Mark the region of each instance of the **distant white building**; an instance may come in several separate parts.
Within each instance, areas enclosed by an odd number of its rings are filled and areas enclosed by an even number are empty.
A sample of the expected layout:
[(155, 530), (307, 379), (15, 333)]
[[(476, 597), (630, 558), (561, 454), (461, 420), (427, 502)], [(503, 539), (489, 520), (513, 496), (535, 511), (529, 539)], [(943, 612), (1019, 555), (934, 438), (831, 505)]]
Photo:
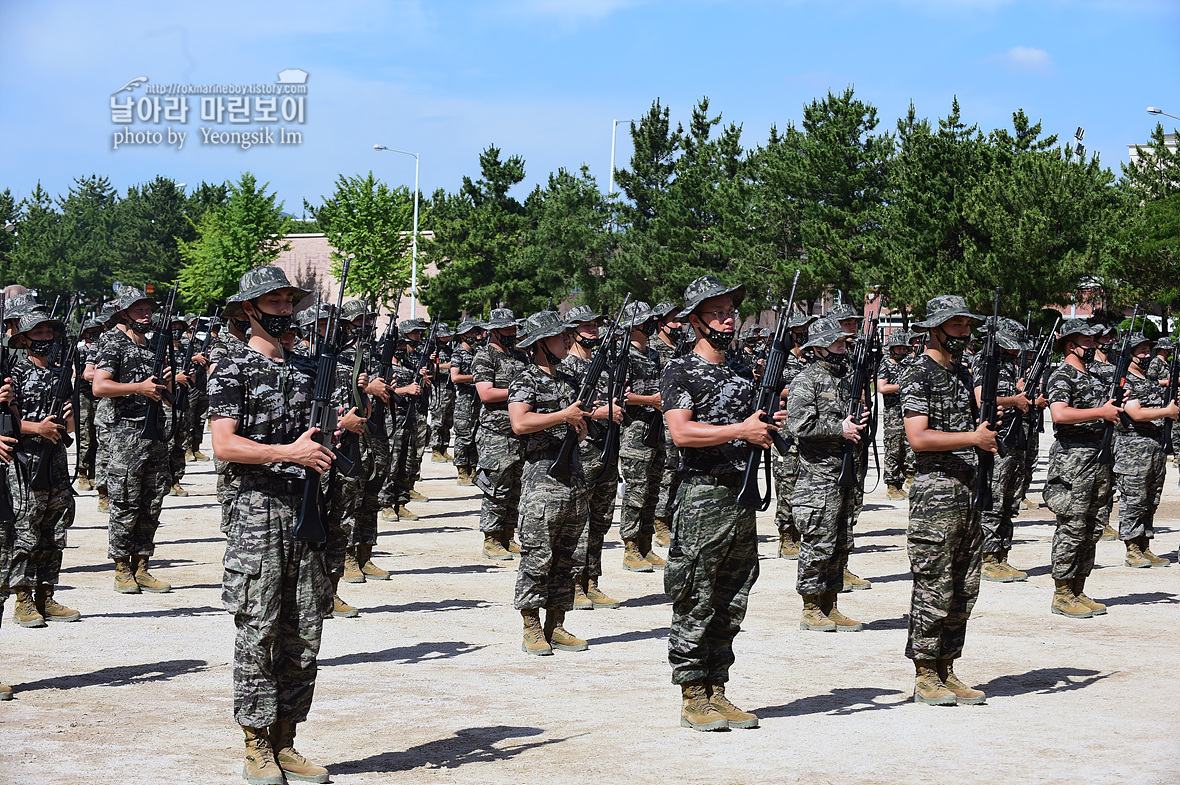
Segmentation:
[[(1130, 163), (1132, 166), (1138, 163), (1139, 157), (1138, 148), (1148, 148), (1152, 146), (1149, 142), (1148, 144), (1129, 144), (1128, 148)], [(1165, 144), (1169, 152), (1174, 154), (1177, 150), (1177, 139), (1175, 134), (1165, 134)]]

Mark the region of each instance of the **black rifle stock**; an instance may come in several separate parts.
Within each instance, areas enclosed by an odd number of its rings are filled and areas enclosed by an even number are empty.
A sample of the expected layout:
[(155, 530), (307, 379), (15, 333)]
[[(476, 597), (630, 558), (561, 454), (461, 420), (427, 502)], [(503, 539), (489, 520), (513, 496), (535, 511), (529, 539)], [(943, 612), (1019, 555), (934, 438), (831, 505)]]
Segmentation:
[[(800, 271), (796, 270), (786, 307), (777, 309), (775, 333), (770, 343), (754, 410), (761, 411), (763, 422), (773, 423), (773, 416), (781, 407), (781, 397), (783, 386), (783, 375), (794, 335), (788, 327)], [(742, 483), (737, 498), (737, 505), (763, 511), (769, 508), (773, 483), (773, 471), (770, 450), (750, 443)], [(785, 454), (790, 447), (778, 431), (771, 431), (774, 444), (781, 454)], [(758, 474), (761, 465), (765, 466), (766, 492), (760, 492), (758, 485)]]
[[(1129, 328), (1123, 336), (1116, 361), (1114, 373), (1108, 395), (1108, 400), (1113, 400), (1117, 406), (1122, 406), (1124, 402), (1125, 382), (1130, 360), (1130, 338), (1133, 333), (1139, 306), (1135, 307)], [(1114, 461), (1113, 450), (1113, 441), (1116, 423), (1109, 421), (1104, 421), (1103, 431), (1096, 462), (1101, 465), (1113, 465)], [(1130, 421), (1125, 413), (1120, 412), (1119, 419), (1128, 425)]]
[[(983, 351), (982, 376), (980, 388), (979, 424), (986, 423), (991, 430), (996, 430), (1001, 415), (997, 404), (999, 374), (1000, 348), (998, 341), (998, 311), (1001, 294), (1001, 288), (996, 286), (993, 313), (985, 322), (985, 343)], [(993, 510), (994, 501), (991, 486), (994, 469), (995, 453), (977, 449), (978, 468), (972, 502), (973, 509), (983, 512)], [(997, 443), (1002, 455), (1004, 448), (1002, 440)]]
[(854, 423), (858, 423), (867, 411), (873, 420), (872, 424), (861, 432), (860, 443), (843, 440), (841, 470), (836, 484), (843, 488), (853, 488), (863, 484), (864, 476), (856, 467), (857, 452), (866, 452), (875, 437), (875, 393), (873, 385), (881, 354), (880, 338), (877, 326), (883, 302), (879, 301), (877, 315), (865, 321), (861, 337), (852, 349), (852, 366), (853, 374), (848, 413)]
[[(1165, 406), (1178, 401), (1177, 394), (1177, 387), (1180, 382), (1180, 352), (1173, 347), (1173, 356), (1169, 365), (1167, 394), (1165, 400)], [(1172, 436), (1174, 421), (1170, 418), (1165, 418), (1163, 425), (1163, 443), (1165, 455), (1176, 454), (1172, 442)]]
[[(156, 330), (155, 347), (151, 378), (162, 383), (165, 368), (172, 356), (171, 323), (177, 288), (173, 286), (161, 316), (160, 327)], [(165, 400), (170, 405), (176, 403), (173, 395), (166, 387), (160, 391), (162, 400), (149, 400), (142, 430), (140, 436), (155, 441), (166, 441), (167, 438), (162, 425), (162, 407)]]
[[(9, 465), (0, 461), (0, 523), (7, 526), (15, 524), (17, 520), (14, 503), (9, 486)], [(15, 438), (19, 436), (18, 421), (10, 404), (0, 404), (0, 436)], [(0, 340), (0, 385), (10, 378), (11, 372), (7, 340)], [(5, 316), (3, 299), (0, 295), (0, 325), (3, 325)]]

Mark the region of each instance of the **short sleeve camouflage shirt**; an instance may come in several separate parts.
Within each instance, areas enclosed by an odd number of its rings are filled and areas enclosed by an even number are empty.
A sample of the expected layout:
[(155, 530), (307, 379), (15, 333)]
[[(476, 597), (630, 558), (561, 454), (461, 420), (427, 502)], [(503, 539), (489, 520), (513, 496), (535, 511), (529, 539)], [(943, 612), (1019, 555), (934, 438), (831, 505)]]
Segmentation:
[[(509, 389), (511, 383), (529, 362), (524, 354), (514, 349), (505, 352), (490, 345), (479, 349), (472, 362), (471, 371), (474, 383), (489, 382), (497, 389)], [(503, 434), (511, 434), (512, 430), (508, 415), (506, 403), (484, 403), (480, 411), (479, 428)]]
[[(755, 387), (751, 381), (740, 376), (725, 364), (710, 363), (693, 351), (684, 357), (675, 359), (664, 370), (661, 393), (664, 413), (677, 408), (691, 410), (695, 421), (711, 425), (727, 425), (742, 421), (753, 413), (755, 402)], [(744, 472), (750, 446), (743, 440), (736, 440), (709, 447), (680, 447), (681, 470), (698, 474), (727, 475)]]
[[(154, 354), (149, 347), (138, 344), (120, 329), (115, 328), (102, 333), (94, 363), (96, 370), (110, 373), (113, 381), (124, 384), (140, 382), (150, 377), (154, 361)], [(113, 420), (118, 421), (143, 421), (147, 413), (148, 399), (138, 394), (113, 397)]]
[[(974, 431), (975, 427), (973, 408), (973, 382), (970, 372), (959, 363), (954, 363), (948, 368), (944, 368), (928, 355), (922, 355), (904, 369), (899, 380), (901, 391), (903, 412), (924, 415), (928, 418), (928, 429), (951, 433)], [(947, 452), (915, 452), (915, 471), (925, 473), (939, 471), (957, 473), (973, 470), (977, 462), (974, 449), (966, 448)]]
[[(1077, 369), (1066, 362), (1061, 362), (1051, 375), (1045, 388), (1045, 397), (1049, 404), (1064, 403), (1071, 408), (1082, 409), (1099, 408), (1107, 403), (1107, 385), (1094, 375)], [(1101, 419), (1088, 422), (1068, 425), (1054, 424), (1055, 435), (1059, 442), (1096, 443), (1105, 427)]]
[[(508, 403), (526, 403), (536, 413), (550, 413), (562, 410), (573, 403), (577, 395), (574, 377), (559, 369), (555, 375), (548, 374), (538, 366), (529, 364), (510, 383)], [(525, 460), (535, 460), (542, 455), (559, 447), (569, 427), (563, 423), (544, 430), (520, 436)]]

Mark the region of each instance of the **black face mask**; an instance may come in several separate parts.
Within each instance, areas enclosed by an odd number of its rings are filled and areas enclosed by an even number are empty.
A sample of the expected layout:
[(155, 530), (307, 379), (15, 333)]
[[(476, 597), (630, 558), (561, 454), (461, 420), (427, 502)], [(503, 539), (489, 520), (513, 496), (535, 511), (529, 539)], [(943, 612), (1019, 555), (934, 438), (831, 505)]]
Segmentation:
[(847, 353), (843, 353), (839, 354), (828, 351), (823, 357), (817, 356), (818, 361), (835, 377), (842, 377), (848, 371), (848, 357)]
[(678, 342), (683, 338), (685, 331), (683, 327), (672, 328), (668, 327), (665, 331), (670, 341), (674, 343)]
[(48, 356), (52, 349), (55, 343), (55, 339), (41, 340), (34, 340), (30, 339), (28, 350), (30, 354), (34, 354), (40, 356)]
[(953, 357), (958, 357), (963, 354), (971, 340), (970, 336), (958, 337), (950, 336), (943, 332), (942, 341), (942, 347)]
[(150, 331), (152, 327), (150, 322), (143, 323), (131, 320), (129, 324), (131, 329), (135, 332), (141, 335), (144, 335)]
[(517, 336), (513, 335), (509, 336), (501, 333), (497, 335), (500, 346), (506, 350), (510, 350), (515, 348), (518, 340)]
[(654, 321), (649, 321), (639, 328), (645, 336), (650, 337), (655, 334), (658, 324)]
[(588, 349), (595, 349), (601, 344), (601, 338), (586, 338), (575, 332), (573, 335), (575, 341), (580, 345)]
[(726, 332), (714, 329), (702, 324), (703, 336), (715, 350), (725, 352), (730, 346), (735, 336), (735, 332)]
[(292, 314), (280, 315), (267, 314), (256, 309), (256, 314), (254, 318), (262, 329), (270, 336), (277, 338), (290, 329), (292, 324), (293, 318)]
[(243, 319), (231, 318), (229, 321), (235, 329), (242, 333), (246, 333), (250, 327), (249, 319)]
[(899, 361), (910, 355), (910, 350), (891, 350), (891, 357), (895, 360)]
[(179, 342), (183, 338), (185, 330), (172, 330), (171, 335), (173, 340)]
[(1082, 352), (1080, 358), (1083, 364), (1087, 365), (1093, 362), (1096, 358), (1097, 346), (1094, 347), (1082, 348)]
[(1153, 358), (1150, 355), (1141, 357), (1137, 356), (1133, 358), (1136, 365), (1141, 371), (1146, 372), (1149, 368)]

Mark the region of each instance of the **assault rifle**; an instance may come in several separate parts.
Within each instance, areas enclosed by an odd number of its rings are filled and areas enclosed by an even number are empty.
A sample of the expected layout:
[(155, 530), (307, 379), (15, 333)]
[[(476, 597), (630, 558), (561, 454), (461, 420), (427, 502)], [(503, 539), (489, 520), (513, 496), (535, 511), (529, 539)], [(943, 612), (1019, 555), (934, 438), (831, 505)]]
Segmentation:
[[(1177, 387), (1180, 382), (1180, 353), (1174, 346), (1172, 358), (1169, 365), (1168, 376), (1169, 381), (1165, 401), (1165, 406), (1174, 401), (1178, 401), (1177, 392)], [(1176, 454), (1172, 442), (1172, 434), (1174, 422), (1171, 418), (1165, 418), (1163, 426), (1163, 441), (1164, 451), (1166, 455)]]
[[(623, 405), (622, 426), (629, 426), (633, 419), (626, 409), (625, 398), (630, 372), (630, 336), (634, 326), (634, 317), (632, 317), (625, 332), (615, 341), (603, 341), (602, 347), (609, 347), (613, 351), (612, 364), (608, 394), (608, 406)], [(609, 470), (617, 466), (621, 442), (620, 424), (615, 422), (612, 417), (607, 420), (607, 429), (603, 451), (603, 463), (595, 477), (590, 479), (591, 484), (595, 484), (604, 478)], [(622, 307), (619, 312), (621, 320)]]
[[(74, 359), (77, 352), (77, 342), (66, 332), (60, 342), (61, 348), (60, 363), (56, 367), (51, 363), (48, 368), (54, 377), (50, 390), (48, 417), (52, 418), (55, 423), (65, 423), (62, 418), (66, 401), (71, 400), (70, 385), (75, 366)], [(34, 454), (30, 467), (30, 487), (35, 490), (50, 490), (59, 486), (59, 480), (64, 479), (68, 485), (68, 478), (57, 478), (53, 466), (53, 453), (58, 444), (68, 448), (74, 441), (64, 432), (59, 442), (55, 443), (42, 439), (38, 451)], [(76, 424), (78, 415), (74, 412)]]
[[(598, 383), (602, 375), (607, 369), (611, 346), (615, 335), (619, 328), (622, 317), (622, 309), (626, 307), (631, 295), (627, 293), (617, 316), (602, 339), (589, 364), (577, 397), (584, 410), (589, 411), (597, 393)], [(548, 476), (568, 486), (572, 475), (573, 460), (578, 448), (577, 433), (572, 427), (568, 427), (554, 463), (547, 472)], [(613, 407), (613, 402), (608, 402), (608, 407)]]
[[(158, 381), (163, 378), (165, 366), (171, 368), (174, 376), (175, 370), (170, 363), (174, 357), (170, 330), (177, 289), (174, 285), (169, 295), (155, 337), (155, 351), (150, 379)], [(165, 400), (170, 406), (176, 402), (173, 395), (166, 387), (160, 390), (162, 400), (149, 400), (142, 431), (140, 437), (156, 441), (167, 441), (162, 422), (162, 405)]]
[[(839, 487), (848, 488), (862, 486), (867, 472), (867, 455), (871, 444), (875, 450), (875, 438), (877, 427), (877, 411), (875, 391), (876, 374), (882, 357), (881, 337), (877, 328), (884, 300), (878, 300), (877, 314), (865, 321), (861, 338), (855, 341), (852, 351), (852, 379), (848, 415), (857, 424), (867, 411), (869, 420), (858, 444), (844, 439), (841, 469), (837, 482)], [(856, 465), (857, 452), (863, 453), (864, 458), (862, 470), (858, 471)]]
[(1028, 413), (1016, 417), (1006, 425), (1007, 430), (1001, 441), (1008, 447), (1027, 449), (1032, 440), (1032, 435), (1037, 427), (1039, 419), (1043, 421), (1043, 413), (1035, 403), (1041, 395), (1046, 381), (1046, 372), (1051, 359), (1054, 337), (1061, 320), (1060, 315), (1048, 334), (1039, 337), (1037, 350), (1022, 377), (1025, 381), (1024, 393), (1031, 403)]
[[(428, 397), (423, 390), (416, 396), (408, 396), (412, 399), (408, 404), (406, 413), (402, 425), (402, 436), (399, 455), (394, 476), (398, 477), (403, 476), (412, 442), (412, 432), (416, 427), (417, 416), (422, 408), (427, 404)], [(422, 348), (422, 352), (415, 366), (414, 375), (411, 382), (423, 385), (422, 372), (431, 352), (431, 347), (435, 344), (440, 321), (434, 320), (431, 324), (431, 328), (426, 342)]]
[[(0, 524), (7, 526), (15, 524), (17, 520), (13, 499), (9, 486), (9, 465), (0, 461)], [(15, 438), (19, 436), (19, 425), (12, 408), (11, 404), (0, 404), (0, 436)], [(11, 377), (10, 361), (6, 336), (4, 340), (0, 340), (0, 385)], [(4, 325), (5, 313), (4, 298), (0, 295), (0, 325)]]
[[(1115, 370), (1107, 397), (1121, 407), (1124, 402), (1125, 387), (1131, 352), (1130, 340), (1133, 333), (1139, 306), (1135, 306), (1129, 329), (1124, 333), (1115, 365)], [(1099, 465), (1114, 465), (1113, 449), (1113, 439), (1115, 431), (1115, 422), (1103, 421), (1103, 432), (1096, 460)], [(1130, 424), (1129, 417), (1121, 411), (1118, 418), (1125, 424)]]
[[(333, 452), (333, 462), (345, 475), (354, 468), (346, 464), (347, 458), (334, 448), (333, 442), (338, 420), (337, 410), (331, 399), (335, 387), (338, 358), (339, 318), (351, 259), (346, 257), (342, 263), (337, 306), (330, 315), (326, 333), (322, 340), (317, 340), (310, 427), (319, 429), (312, 439)], [(306, 466), (303, 492), (300, 509), (294, 532), (294, 540), (321, 546), (327, 541), (327, 529), (324, 521), (325, 503), (319, 472)], [(313, 335), (319, 332), (312, 323)], [(319, 317), (318, 309), (314, 317)]]
[[(783, 374), (794, 336), (788, 326), (800, 271), (796, 270), (786, 308), (776, 308), (776, 324), (775, 333), (770, 342), (764, 370), (759, 387), (755, 411), (761, 411), (763, 422), (773, 423), (773, 416), (782, 406)], [(769, 507), (773, 482), (773, 471), (770, 449), (750, 444), (741, 488), (737, 498), (738, 505), (763, 511)], [(790, 447), (778, 431), (771, 432), (774, 445), (781, 455), (785, 455)], [(766, 493), (760, 493), (758, 486), (758, 471), (761, 463), (765, 465)]]
[[(991, 430), (996, 430), (1000, 422), (1000, 412), (997, 403), (1000, 362), (998, 311), (1002, 288), (996, 286), (992, 314), (985, 322), (985, 343), (982, 352), (982, 367), (979, 409), (979, 420), (981, 424), (986, 423)], [(994, 502), (991, 486), (994, 469), (995, 454), (987, 451), (978, 451), (978, 469), (972, 503), (973, 509), (983, 512), (992, 512)], [(1007, 453), (1001, 439), (997, 445), (1001, 455)]]
[[(397, 310), (390, 315), (390, 320), (380, 342), (380, 354), (378, 359), (377, 376), (386, 381), (389, 394), (393, 396), (392, 387), (388, 382), (389, 378), (392, 373), (394, 354), (398, 340)], [(390, 435), (385, 420), (386, 411), (396, 411), (396, 406), (391, 407), (379, 398), (372, 402), (370, 419), (367, 426), (371, 435), (377, 438), (388, 439)], [(389, 419), (396, 420), (396, 413)]]
[[(366, 360), (369, 343), (369, 326), (367, 322), (367, 313), (362, 318), (362, 324), (356, 335), (354, 345), (355, 353), (350, 380), (351, 399), (359, 415), (368, 419), (373, 412), (368, 395), (359, 388), (359, 378), (362, 373), (366, 373)], [(345, 475), (354, 478), (361, 469), (360, 434), (346, 433), (341, 438), (340, 448), (346, 459), (343, 465), (352, 464), (352, 472)]]
[[(215, 307), (205, 320), (206, 326), (206, 335), (201, 341), (199, 350), (195, 353), (208, 359), (210, 349), (213, 337), (213, 322), (218, 318), (221, 311), (220, 307)], [(208, 367), (199, 365), (194, 368), (194, 376), (193, 383), (198, 391), (206, 393), (208, 382)], [(196, 328), (194, 328), (193, 340), (195, 341)]]

